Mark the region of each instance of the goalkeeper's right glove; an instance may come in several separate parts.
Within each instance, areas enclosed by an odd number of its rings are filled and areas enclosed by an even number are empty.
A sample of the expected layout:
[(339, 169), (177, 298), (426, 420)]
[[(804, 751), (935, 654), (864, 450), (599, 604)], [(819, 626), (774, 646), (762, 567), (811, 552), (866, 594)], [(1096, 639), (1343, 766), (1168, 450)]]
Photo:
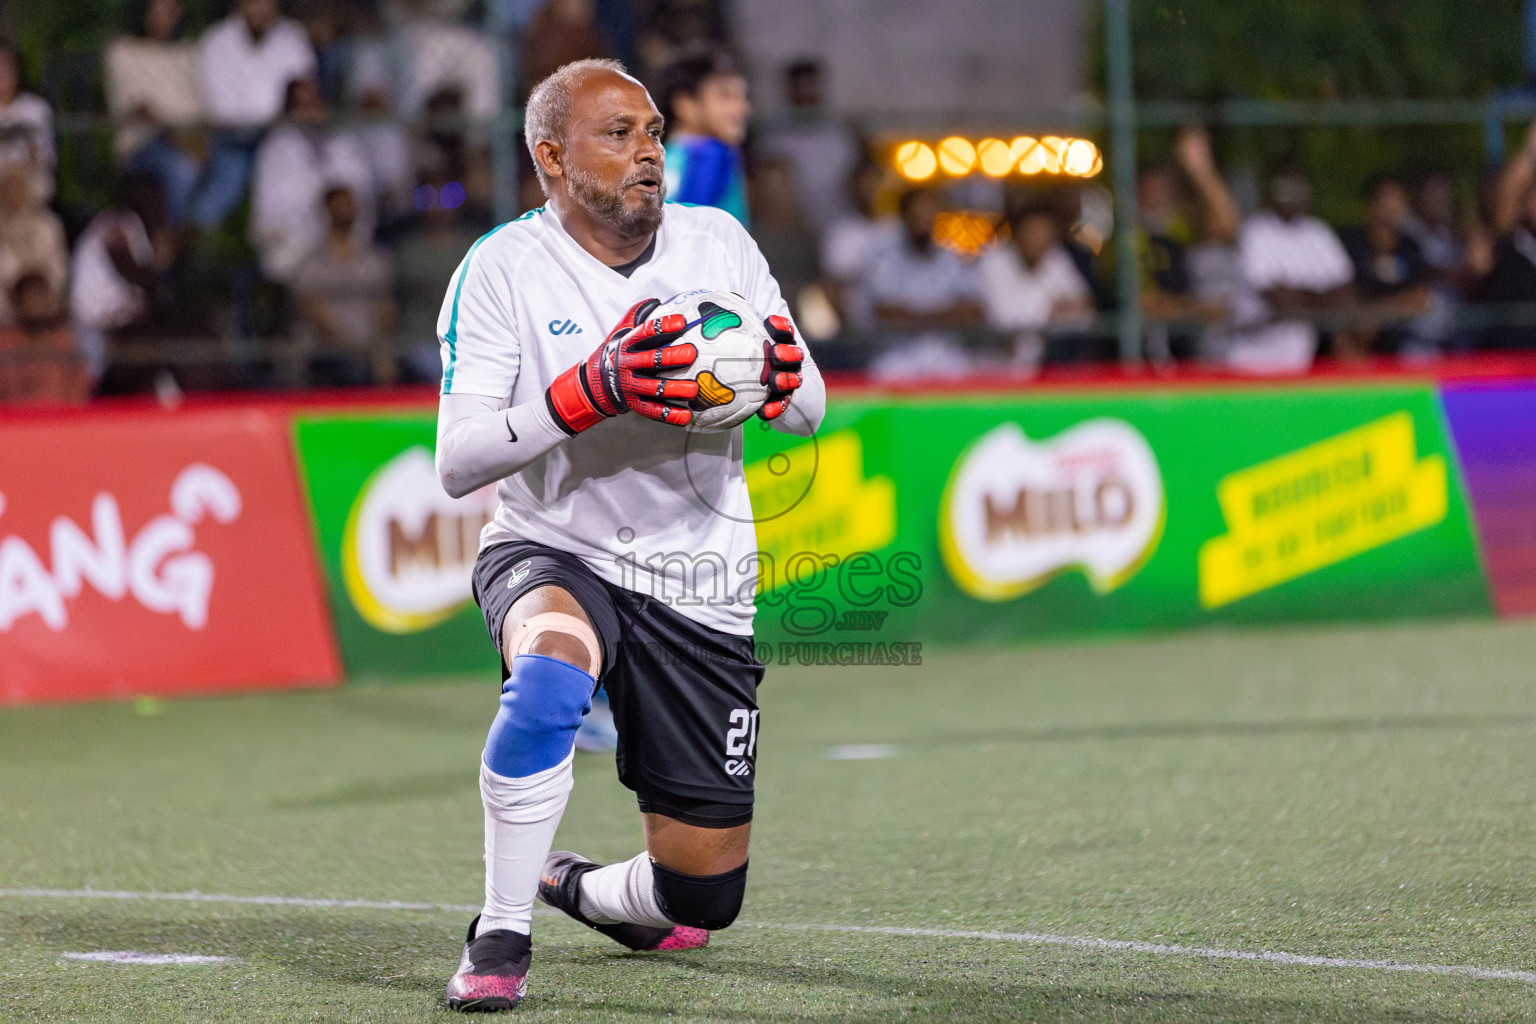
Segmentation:
[(691, 365), (698, 356), (694, 344), (668, 345), (687, 330), (686, 317), (677, 313), (651, 320), (646, 319), (661, 303), (655, 298), (636, 303), (591, 356), (560, 374), (546, 390), (546, 403), (558, 427), (572, 436), (606, 419), (630, 411), (661, 422), (686, 426), (693, 416), (685, 404), (697, 395), (698, 385), (694, 380), (677, 380), (660, 377), (661, 370)]

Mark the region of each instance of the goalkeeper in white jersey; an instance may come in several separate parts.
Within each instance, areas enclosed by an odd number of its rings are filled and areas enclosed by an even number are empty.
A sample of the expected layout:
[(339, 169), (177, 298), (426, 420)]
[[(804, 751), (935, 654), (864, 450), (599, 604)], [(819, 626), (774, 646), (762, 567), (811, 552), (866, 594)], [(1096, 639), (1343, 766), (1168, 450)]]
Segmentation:
[[(743, 470), (741, 429), (710, 433), (686, 430), (698, 384), (662, 375), (695, 359), (681, 316), (651, 317), (659, 299), (699, 289), (738, 293), (765, 317), (767, 399), (758, 414), (778, 429), (808, 437), (822, 421), (826, 390), (810, 356), (797, 344), (788, 309), (756, 245), (732, 216), (714, 209), (665, 204), (661, 117), (646, 90), (616, 62), (590, 60), (564, 66), (532, 90), (526, 114), (526, 140), (548, 203), (479, 239), (450, 281), (439, 323), (444, 366), (436, 458), (443, 487), (457, 497), (497, 480), (500, 507), (482, 535), (473, 591), (503, 660), (502, 696), (481, 758), (480, 785), (485, 811), (485, 897), (446, 995), (454, 1009), (509, 1009), (524, 995), (531, 956), (530, 913), (536, 897), (635, 950), (697, 948), (737, 916), (745, 890), (758, 728), (756, 689), (764, 670), (752, 652), (755, 536)], [(619, 736), (618, 776), (637, 795), (647, 848), (630, 860), (605, 867), (550, 847), (572, 785), (573, 738), (600, 680), (609, 695)]]

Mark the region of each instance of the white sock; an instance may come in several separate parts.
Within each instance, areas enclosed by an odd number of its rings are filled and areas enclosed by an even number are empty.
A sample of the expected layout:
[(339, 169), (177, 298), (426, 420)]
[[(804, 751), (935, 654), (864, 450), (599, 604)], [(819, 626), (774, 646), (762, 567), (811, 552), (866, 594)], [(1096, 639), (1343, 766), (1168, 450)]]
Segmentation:
[(500, 928), (526, 934), (531, 932), (531, 912), (543, 866), (573, 785), (573, 752), (558, 766), (520, 779), (498, 775), (481, 762), (480, 786), (485, 814), (484, 858), (486, 867), (484, 904), (477, 934)]
[(662, 914), (655, 897), (651, 861), (647, 853), (643, 852), (630, 860), (589, 871), (581, 877), (579, 910), (596, 924), (623, 922), (667, 929), (675, 925)]

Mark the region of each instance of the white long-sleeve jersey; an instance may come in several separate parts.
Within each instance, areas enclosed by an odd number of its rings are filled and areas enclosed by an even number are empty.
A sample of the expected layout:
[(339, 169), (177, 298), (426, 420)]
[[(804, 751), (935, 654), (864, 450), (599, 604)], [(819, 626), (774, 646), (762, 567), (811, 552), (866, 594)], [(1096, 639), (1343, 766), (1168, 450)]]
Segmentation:
[[(548, 208), (533, 211), (487, 234), (472, 247), (449, 284), (438, 325), (444, 370), (436, 452), (439, 476), (448, 492), (458, 496), (498, 479), (499, 511), (481, 535), (481, 546), (522, 539), (572, 553), (610, 583), (665, 600), (679, 612), (717, 631), (751, 634), (757, 573), (755, 528), (742, 466), (743, 430), (764, 428), (757, 418), (726, 433), (692, 432), (629, 413), (569, 437), (554, 423), (543, 394), (557, 375), (589, 355), (635, 302), (700, 289), (738, 292), (765, 316), (790, 313), (756, 244), (732, 216), (716, 209), (668, 203), (652, 257), (626, 278), (582, 249)], [(825, 385), (807, 349), (802, 385), (788, 411), (773, 427), (806, 437), (819, 427), (825, 408)]]

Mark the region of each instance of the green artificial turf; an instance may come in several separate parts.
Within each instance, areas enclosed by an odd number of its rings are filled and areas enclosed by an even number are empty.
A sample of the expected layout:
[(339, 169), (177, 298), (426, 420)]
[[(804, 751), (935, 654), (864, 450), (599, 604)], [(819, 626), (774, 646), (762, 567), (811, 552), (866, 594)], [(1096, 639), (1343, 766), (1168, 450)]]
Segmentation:
[[(896, 1021), (1530, 1021), (1536, 1014), (1536, 983), (1471, 977), (1224, 960), (980, 938), (807, 930), (796, 925), (1034, 933), (1511, 970), (1536, 971), (1536, 625), (1485, 622), (1205, 633), (978, 653), (929, 651), (921, 668), (772, 669), (762, 692), (757, 816), (747, 905), (739, 922), (700, 953), (630, 954), (556, 915), (535, 917), (535, 967), (520, 1019), (579, 1021)], [(492, 679), (297, 694), (0, 710), (0, 887), (175, 892), (476, 904), (481, 874), (476, 759), (497, 694)], [(0, 895), (0, 1020), (449, 1020), (441, 998), (470, 914), (461, 910), (345, 908)], [(632, 797), (616, 783), (610, 757), (578, 755), (577, 787), (556, 843), (601, 860), (632, 856), (641, 841)], [(102, 949), (238, 957), (225, 965), (146, 966), (77, 962), (61, 955)], [(886, 757), (833, 760), (831, 750), (869, 744)]]

